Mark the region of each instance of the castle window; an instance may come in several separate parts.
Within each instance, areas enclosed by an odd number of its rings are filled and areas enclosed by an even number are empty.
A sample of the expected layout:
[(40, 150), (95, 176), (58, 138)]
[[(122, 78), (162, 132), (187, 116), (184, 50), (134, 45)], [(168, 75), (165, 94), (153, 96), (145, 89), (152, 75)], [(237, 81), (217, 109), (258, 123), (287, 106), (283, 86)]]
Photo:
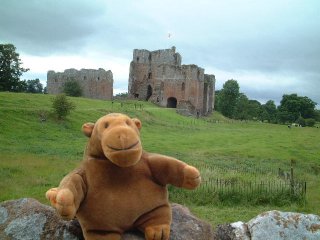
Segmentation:
[(182, 84), (181, 91), (185, 91), (185, 83), (183, 82)]
[(85, 75), (83, 78), (85, 81), (87, 79)]
[(148, 74), (148, 79), (151, 79), (152, 77), (152, 73), (150, 71)]
[(100, 77), (97, 77), (98, 82), (100, 79)]
[(148, 59), (150, 62), (152, 59), (151, 53), (150, 52)]
[(139, 62), (139, 57), (137, 57), (137, 62)]

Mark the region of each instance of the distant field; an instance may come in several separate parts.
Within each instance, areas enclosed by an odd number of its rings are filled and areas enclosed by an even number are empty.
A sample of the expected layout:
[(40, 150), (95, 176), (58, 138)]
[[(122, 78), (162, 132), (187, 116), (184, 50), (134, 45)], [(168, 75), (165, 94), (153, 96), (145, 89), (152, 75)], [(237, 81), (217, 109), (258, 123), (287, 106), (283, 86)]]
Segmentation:
[[(246, 221), (263, 211), (274, 209), (289, 211), (296, 211), (320, 214), (320, 128), (293, 128), (289, 129), (285, 126), (254, 122), (230, 122), (218, 113), (214, 113), (212, 117), (196, 119), (176, 114), (174, 109), (160, 108), (150, 103), (135, 101), (117, 102), (94, 100), (79, 98), (70, 98), (76, 105), (75, 111), (63, 122), (58, 122), (51, 113), (51, 95), (7, 93), (1, 92), (0, 99), (0, 201), (24, 197), (33, 197), (44, 203), (48, 204), (44, 196), (47, 189), (57, 185), (63, 176), (79, 164), (81, 160), (86, 140), (80, 130), (84, 122), (93, 122), (105, 113), (114, 112), (121, 112), (140, 119), (143, 125), (141, 135), (144, 149), (151, 152), (156, 152), (172, 156), (194, 165), (201, 166), (202, 175), (209, 177), (232, 178), (232, 167), (265, 169), (277, 172), (279, 168), (289, 171), (292, 162), (295, 178), (307, 180), (307, 192), (306, 203), (299, 203), (293, 202), (245, 204), (239, 203), (226, 204), (220, 201), (214, 196), (207, 201), (198, 201), (205, 195), (198, 194), (194, 202), (181, 196), (173, 190), (171, 194), (174, 200), (186, 205), (198, 216), (208, 221), (214, 226), (221, 223), (241, 220)], [(210, 168), (219, 169), (227, 169), (227, 171), (209, 171)], [(239, 177), (245, 177), (242, 172)], [(271, 177), (277, 178), (276, 174)]]

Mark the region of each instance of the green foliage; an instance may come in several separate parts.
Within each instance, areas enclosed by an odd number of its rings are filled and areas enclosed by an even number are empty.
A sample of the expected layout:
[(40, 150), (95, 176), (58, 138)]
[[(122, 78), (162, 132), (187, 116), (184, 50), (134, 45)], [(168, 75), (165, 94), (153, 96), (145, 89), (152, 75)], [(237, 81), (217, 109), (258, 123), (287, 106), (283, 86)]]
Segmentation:
[(236, 103), (235, 110), (233, 117), (236, 119), (244, 120), (249, 119), (249, 107), (248, 109), (249, 104), (249, 100), (245, 94), (241, 93), (240, 93)]
[(68, 100), (65, 94), (58, 94), (60, 95), (56, 95), (55, 97), (52, 101), (52, 107), (58, 119), (61, 120), (65, 119), (68, 114), (73, 110), (75, 109), (75, 104)]
[(219, 111), (225, 116), (229, 118), (243, 120), (257, 120), (266, 121), (270, 123), (292, 123), (296, 122), (303, 126), (314, 126), (316, 122), (312, 120), (307, 122), (310, 124), (305, 123), (305, 119), (313, 119), (316, 121), (320, 121), (320, 111), (315, 109), (316, 103), (307, 97), (302, 97), (295, 94), (288, 95), (284, 94), (280, 104), (277, 109), (274, 101), (270, 100), (265, 104), (261, 105), (257, 100), (251, 100), (243, 93), (239, 93), (239, 86), (236, 80), (229, 80), (225, 82), (222, 90), (215, 92), (215, 110)]
[(315, 126), (316, 122), (315, 119), (310, 118), (306, 118), (308, 119), (305, 119), (305, 122), (306, 126), (311, 127)]
[(320, 122), (320, 110), (315, 110), (315, 120), (319, 122)]
[(43, 91), (43, 86), (40, 81), (39, 79), (36, 79), (32, 80), (27, 80), (26, 83), (27, 87), (26, 85), (26, 92), (31, 93), (42, 93)]
[(80, 86), (79, 82), (74, 79), (69, 79), (68, 82), (67, 80), (63, 86), (63, 92), (68, 96), (78, 97), (82, 96), (83, 91), (82, 90), (81, 86)]
[(128, 93), (126, 92), (124, 93), (119, 93), (115, 95), (114, 99), (120, 99), (118, 100), (124, 99), (128, 99)]
[(219, 98), (218, 103), (219, 104), (218, 108), (224, 116), (231, 118), (234, 116), (235, 112), (236, 105), (240, 94), (239, 91), (239, 85), (237, 81), (232, 79), (227, 81), (223, 84), (223, 88), (220, 92), (218, 98)]
[(29, 70), (30, 69), (25, 69), (21, 67), (21, 58), (20, 60), (19, 55), (16, 51), (16, 47), (12, 44), (0, 44), (0, 91), (8, 91), (19, 92), (24, 91), (25, 87), (25, 83), (21, 81), (20, 80), (20, 76), (25, 72)]
[(266, 120), (270, 123), (276, 123), (277, 111), (276, 105), (275, 104), (273, 100), (270, 100), (265, 103), (267, 104), (264, 104), (260, 107), (262, 107), (261, 115), (261, 119), (262, 121)]
[(305, 127), (306, 126), (306, 122), (304, 118), (300, 116), (296, 121), (296, 123), (303, 127)]
[(315, 109), (316, 103), (307, 97), (302, 97), (295, 94), (285, 95), (287, 94), (283, 95), (282, 99), (278, 108), (278, 118), (279, 122), (284, 123), (288, 122), (292, 123), (298, 120), (299, 116), (305, 119), (308, 118), (313, 118), (316, 116)]
[(262, 119), (262, 115), (263, 109), (260, 103), (256, 100), (249, 100), (247, 96), (245, 94), (241, 93), (240, 93), (238, 98), (236, 104), (233, 116), (234, 119), (245, 120), (257, 120)]
[(256, 100), (249, 100), (248, 103), (248, 114), (249, 118), (247, 119), (254, 120), (262, 120), (261, 117), (262, 111), (263, 111), (261, 103)]
[(230, 118), (242, 120), (258, 120), (262, 119), (263, 108), (260, 103), (256, 100), (251, 100), (243, 93), (239, 93), (239, 86), (236, 80), (229, 80), (223, 85), (223, 89), (220, 91), (216, 91), (215, 103), (216, 109), (220, 112), (225, 116)]
[(214, 110), (220, 112), (221, 112), (221, 108), (220, 108), (221, 106), (220, 101), (221, 103), (220, 96), (221, 98), (220, 92), (221, 94), (221, 90), (216, 90), (215, 93), (214, 106)]

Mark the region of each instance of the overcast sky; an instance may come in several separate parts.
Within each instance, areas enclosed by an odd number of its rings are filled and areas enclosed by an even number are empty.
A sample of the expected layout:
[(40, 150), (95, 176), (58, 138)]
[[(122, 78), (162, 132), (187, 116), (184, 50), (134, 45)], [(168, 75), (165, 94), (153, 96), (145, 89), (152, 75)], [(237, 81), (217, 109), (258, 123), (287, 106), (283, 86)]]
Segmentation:
[(100, 0), (0, 0), (0, 43), (11, 43), (15, 45), (25, 68), (30, 68), (30, 71), (24, 74), (22, 79), (39, 79), (46, 85), (46, 74), (48, 70), (62, 71), (68, 68), (87, 68), (112, 70), (114, 79), (114, 93), (127, 91), (130, 61), (132, 60), (133, 49), (143, 49), (154, 50), (170, 48), (176, 45), (176, 51), (182, 55), (182, 64), (195, 64), (205, 69), (205, 73), (216, 75), (216, 89), (221, 89), (225, 81), (232, 79), (238, 80), (240, 91), (264, 104), (268, 100), (273, 100), (278, 104), (284, 94), (296, 93), (301, 96), (306, 96), (320, 104), (320, 1), (316, 0), (183, 0), (126, 0), (122, 1)]

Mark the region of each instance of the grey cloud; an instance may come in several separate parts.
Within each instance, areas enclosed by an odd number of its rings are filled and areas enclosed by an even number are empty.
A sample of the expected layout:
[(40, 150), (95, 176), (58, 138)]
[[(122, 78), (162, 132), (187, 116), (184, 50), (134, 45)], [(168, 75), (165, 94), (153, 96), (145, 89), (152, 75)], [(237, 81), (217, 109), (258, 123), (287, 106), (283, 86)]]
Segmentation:
[(242, 92), (250, 99), (258, 100), (261, 104), (263, 104), (267, 102), (269, 100), (273, 100), (277, 106), (278, 105), (279, 105), (283, 95), (284, 94), (283, 89), (275, 89), (271, 90), (263, 89), (259, 91), (254, 90), (250, 88), (242, 88)]
[(80, 6), (79, 1), (39, 1), (33, 0), (29, 1), (7, 0), (1, 1), (0, 16), (1, 27), (0, 36), (1, 41), (13, 42), (17, 47), (21, 47), (25, 53), (37, 55), (44, 55), (57, 52), (75, 51), (85, 46), (87, 38), (95, 32), (95, 21), (99, 16), (103, 14), (103, 10), (87, 1), (83, 1)]
[[(224, 1), (215, 1), (205, 0), (198, 2), (187, 0), (183, 2), (167, 0), (152, 1), (146, 0), (137, 1), (85, 0), (30, 0), (26, 1), (14, 0), (1, 0), (0, 9), (0, 42), (12, 42), (19, 50), (30, 55), (46, 56), (52, 54), (69, 54), (76, 55), (85, 52), (94, 52), (106, 57), (116, 57), (128, 59), (128, 68), (132, 57), (132, 49), (141, 48), (152, 50), (169, 48), (174, 45), (182, 56), (182, 64), (196, 64), (202, 67), (209, 66), (223, 71), (235, 73), (235, 80), (239, 71), (279, 74), (279, 82), (284, 71), (294, 77), (296, 81), (287, 85), (287, 89), (274, 88), (261, 91), (249, 86), (243, 86), (249, 97), (253, 98), (257, 97), (271, 99), (279, 98), (288, 91), (298, 91), (315, 96), (315, 101), (320, 101), (315, 89), (319, 89), (320, 75), (320, 25), (319, 2), (315, 0), (306, 1), (294, 0), (288, 2), (275, 0), (265, 1), (253, 1), (245, 0), (240, 2), (236, 0)], [(167, 39), (166, 35), (170, 31), (172, 35), (171, 39)], [(301, 87), (295, 88), (295, 84)]]
[[(320, 105), (320, 97), (319, 93), (320, 81), (320, 73), (304, 73), (300, 72), (295, 75), (294, 73), (283, 73), (283, 72), (276, 75), (276, 80), (272, 81), (272, 85), (269, 85), (270, 82), (262, 83), (254, 86), (247, 82), (238, 81), (240, 87), (240, 91), (244, 93), (251, 99), (255, 99), (263, 103), (269, 100), (274, 100), (278, 104), (279, 104), (284, 94), (291, 94), (295, 93), (301, 96), (306, 96), (318, 104), (318, 108)], [(286, 80), (288, 75), (293, 76), (291, 81)]]

